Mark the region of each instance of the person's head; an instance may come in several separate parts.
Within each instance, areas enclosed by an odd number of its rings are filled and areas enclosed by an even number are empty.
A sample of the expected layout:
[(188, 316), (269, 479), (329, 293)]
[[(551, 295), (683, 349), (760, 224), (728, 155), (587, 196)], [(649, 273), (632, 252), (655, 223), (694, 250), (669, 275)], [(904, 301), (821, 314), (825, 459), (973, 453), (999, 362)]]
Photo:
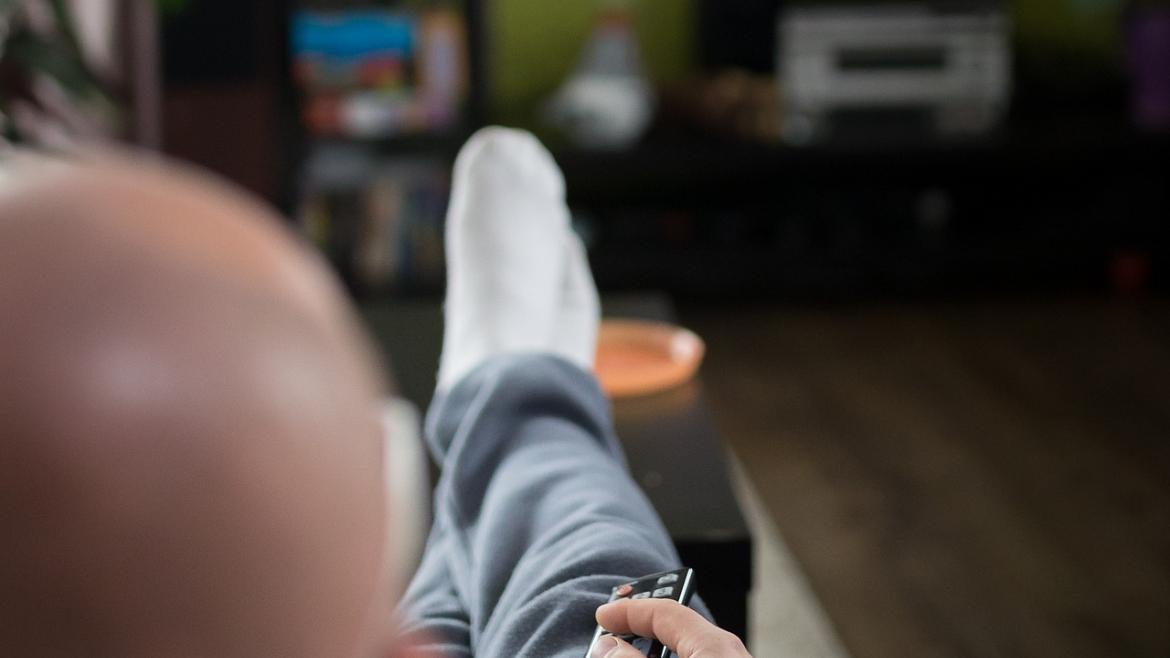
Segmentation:
[(381, 581), (385, 519), (378, 399), (384, 393), (375, 362), (342, 295), (323, 265), (286, 233), (272, 213), (218, 182), (153, 160), (149, 166), (107, 156), (69, 165), (23, 164), (0, 185), (0, 643), (6, 656), (351, 657), (368, 650), (380, 611), (389, 608)]

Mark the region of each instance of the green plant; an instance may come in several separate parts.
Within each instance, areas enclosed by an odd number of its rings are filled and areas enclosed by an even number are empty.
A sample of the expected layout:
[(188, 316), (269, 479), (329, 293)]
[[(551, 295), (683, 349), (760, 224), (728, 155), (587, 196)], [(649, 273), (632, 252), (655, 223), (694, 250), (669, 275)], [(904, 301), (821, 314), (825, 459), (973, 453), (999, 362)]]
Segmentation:
[(159, 9), (160, 13), (164, 15), (177, 13), (183, 10), (191, 3), (187, 0), (157, 0), (156, 3)]
[(0, 134), (6, 142), (52, 147), (66, 137), (100, 132), (115, 122), (116, 112), (103, 80), (85, 61), (67, 0), (0, 0)]

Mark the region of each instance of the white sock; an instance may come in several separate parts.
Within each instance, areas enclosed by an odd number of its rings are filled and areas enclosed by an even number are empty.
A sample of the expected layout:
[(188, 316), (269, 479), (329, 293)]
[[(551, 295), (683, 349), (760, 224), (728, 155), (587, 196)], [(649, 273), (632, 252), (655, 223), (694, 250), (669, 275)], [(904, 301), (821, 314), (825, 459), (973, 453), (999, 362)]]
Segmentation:
[(561, 302), (559, 306), (553, 338), (553, 347), (558, 354), (589, 372), (594, 366), (600, 315), (598, 294), (592, 275), (585, 248), (578, 236), (570, 230), (566, 238), (566, 254)]
[(448, 280), (443, 348), (438, 375), (438, 389), (447, 390), (489, 356), (507, 352), (542, 352), (558, 354), (585, 368), (592, 368), (598, 318), (596, 293), (580, 243), (572, 233), (564, 197), (564, 180), (551, 155), (534, 137), (526, 132), (490, 127), (477, 133), (463, 148), (456, 163), (446, 230)]

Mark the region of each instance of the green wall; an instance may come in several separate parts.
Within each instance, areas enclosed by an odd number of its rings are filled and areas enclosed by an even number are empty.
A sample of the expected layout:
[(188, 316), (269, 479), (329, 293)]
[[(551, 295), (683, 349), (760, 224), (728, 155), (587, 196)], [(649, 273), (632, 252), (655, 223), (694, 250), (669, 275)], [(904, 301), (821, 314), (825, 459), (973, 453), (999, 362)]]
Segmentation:
[(1017, 68), (1027, 80), (1045, 80), (1047, 84), (1063, 88), (1091, 88), (1114, 79), (1120, 74), (1122, 65), (1122, 22), (1123, 0), (1011, 0), (1015, 36)]
[(1020, 40), (1025, 47), (1102, 54), (1111, 53), (1117, 46), (1119, 35), (1119, 19), (1122, 7), (1122, 0), (1012, 0), (1011, 5), (1015, 28)]
[[(529, 125), (539, 104), (553, 92), (573, 68), (589, 34), (599, 9), (612, 4), (612, 0), (489, 0), (487, 13), (490, 56), (489, 81), (490, 113), (492, 120), (517, 125)], [(654, 81), (674, 81), (691, 71), (695, 55), (694, 37), (695, 11), (693, 0), (632, 0), (628, 3), (636, 12), (636, 25), (645, 66)]]

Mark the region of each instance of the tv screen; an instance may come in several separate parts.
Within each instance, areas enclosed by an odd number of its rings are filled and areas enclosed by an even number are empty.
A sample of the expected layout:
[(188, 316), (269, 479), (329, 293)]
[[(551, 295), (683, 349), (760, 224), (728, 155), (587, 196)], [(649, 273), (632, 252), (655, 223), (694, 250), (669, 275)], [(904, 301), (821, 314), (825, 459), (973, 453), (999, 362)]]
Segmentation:
[(313, 135), (376, 138), (443, 132), (458, 125), (468, 94), (467, 26), (461, 12), (451, 9), (415, 10), (371, 7), (352, 9), (301, 9), (292, 14), (290, 42), (294, 76), (303, 99), (301, 116), (306, 129)]

